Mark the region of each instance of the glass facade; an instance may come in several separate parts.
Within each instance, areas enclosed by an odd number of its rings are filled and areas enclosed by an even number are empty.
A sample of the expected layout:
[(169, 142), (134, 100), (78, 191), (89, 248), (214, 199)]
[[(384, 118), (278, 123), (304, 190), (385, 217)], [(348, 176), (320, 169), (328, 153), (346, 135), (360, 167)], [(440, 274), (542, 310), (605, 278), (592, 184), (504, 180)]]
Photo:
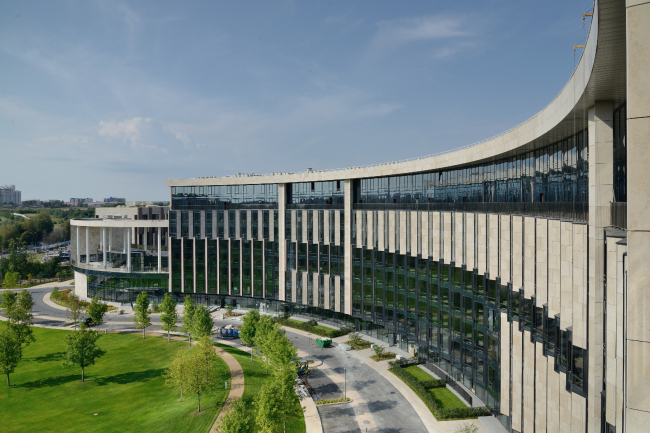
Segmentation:
[(588, 147), (587, 130), (543, 148), (513, 157), (486, 164), (464, 167), (455, 169), (397, 176), (358, 179), (353, 181), (353, 202), (357, 205), (371, 205), (375, 204), (392, 205), (391, 208), (407, 208), (411, 205), (435, 203), (487, 203), (520, 202), (552, 203), (573, 202), (584, 203), (588, 201)]
[(312, 205), (321, 206), (330, 206), (334, 208), (343, 208), (344, 202), (344, 182), (337, 179), (337, 181), (306, 182), (289, 184), (287, 190), (287, 203), (289, 206), (294, 205), (301, 205), (308, 206)]
[(626, 137), (627, 133), (626, 126), (626, 104), (614, 111), (614, 125), (613, 130), (614, 134), (613, 141), (613, 170), (614, 200), (617, 202), (627, 202), (627, 160)]
[(262, 184), (260, 185), (238, 185), (216, 186), (204, 186), (172, 187), (172, 204), (171, 208), (175, 210), (201, 210), (222, 209), (228, 207), (260, 207), (260, 205), (266, 205), (270, 207), (277, 207), (278, 199), (278, 184)]

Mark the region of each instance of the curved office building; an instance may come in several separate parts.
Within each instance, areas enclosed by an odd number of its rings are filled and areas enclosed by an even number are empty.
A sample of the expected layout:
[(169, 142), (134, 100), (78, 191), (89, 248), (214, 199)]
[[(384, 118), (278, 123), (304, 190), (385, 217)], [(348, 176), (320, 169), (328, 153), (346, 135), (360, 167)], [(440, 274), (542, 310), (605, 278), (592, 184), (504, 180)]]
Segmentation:
[(169, 272), (163, 289), (178, 295), (195, 294), (198, 299), (253, 307), (265, 305), (348, 325), (403, 348), (426, 361), (431, 369), (466, 388), (489, 407), (508, 430), (519, 432), (642, 432), (650, 422), (650, 287), (650, 217), (650, 175), (650, 2), (638, 0), (596, 0), (587, 45), (567, 85), (542, 111), (517, 127), (484, 142), (441, 155), (374, 166), (325, 171), (168, 180), (171, 196), (169, 219)]

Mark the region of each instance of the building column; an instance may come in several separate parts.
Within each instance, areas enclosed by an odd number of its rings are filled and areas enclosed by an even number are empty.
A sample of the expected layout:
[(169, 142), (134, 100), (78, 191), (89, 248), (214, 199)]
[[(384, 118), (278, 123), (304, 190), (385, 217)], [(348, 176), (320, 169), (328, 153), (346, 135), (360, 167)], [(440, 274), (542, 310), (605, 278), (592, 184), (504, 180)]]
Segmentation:
[(87, 225), (86, 230), (85, 246), (86, 250), (86, 264), (89, 265), (90, 263), (89, 244), (89, 228)]
[(143, 228), (143, 245), (145, 252), (145, 256), (147, 251), (148, 232), (148, 228)]
[(76, 261), (78, 267), (80, 263), (80, 233), (79, 226), (76, 226)]
[(106, 268), (107, 266), (107, 257), (106, 238), (106, 228), (102, 226), (102, 239), (103, 259), (103, 267)]
[(127, 242), (126, 246), (127, 262), (127, 272), (131, 272), (131, 229), (127, 230)]
[(162, 264), (161, 245), (161, 229), (159, 226), (157, 229), (157, 249), (158, 247), (157, 256), (157, 261), (158, 273), (161, 273)]
[(112, 227), (109, 227), (109, 231), (108, 238), (109, 238), (108, 243), (108, 251), (110, 252), (112, 249)]
[(627, 0), (626, 14), (627, 72), (627, 203), (628, 257), (627, 294), (624, 289), (625, 318), (623, 332), (625, 336), (624, 351), (626, 355), (624, 370), (624, 415), (623, 424), (626, 432), (646, 431), (650, 422), (650, 361), (650, 292), (647, 285), (650, 280), (650, 219), (647, 214), (650, 207), (650, 177), (648, 173), (650, 158), (650, 70), (650, 2), (646, 0)]
[(587, 415), (588, 432), (599, 432), (601, 423), (601, 393), (603, 386), (603, 351), (605, 248), (605, 227), (610, 226), (610, 208), (613, 196), (613, 101), (597, 101), (588, 111), (589, 191), (589, 213), (588, 236), (589, 253), (588, 298), (588, 364), (589, 368), (587, 381), (588, 391)]

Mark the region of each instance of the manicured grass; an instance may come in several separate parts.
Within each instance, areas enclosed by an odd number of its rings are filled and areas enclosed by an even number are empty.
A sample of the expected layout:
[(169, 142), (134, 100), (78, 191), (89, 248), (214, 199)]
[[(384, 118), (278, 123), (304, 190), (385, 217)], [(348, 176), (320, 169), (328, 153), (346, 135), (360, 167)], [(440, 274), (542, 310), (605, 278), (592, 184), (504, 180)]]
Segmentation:
[[(452, 391), (445, 387), (441, 388), (433, 388), (428, 390), (438, 402), (441, 408), (464, 408), (468, 406), (456, 396)], [(416, 378), (420, 382), (428, 381), (434, 379), (434, 377), (424, 371), (419, 366), (415, 365), (403, 369), (407, 371)]]
[[(270, 380), (270, 375), (266, 375), (266, 368), (262, 362), (258, 360), (251, 362), (251, 355), (240, 350), (224, 344), (216, 343), (216, 345), (235, 357), (242, 367), (244, 373), (245, 383), (243, 398), (248, 404), (252, 404), (254, 398), (266, 381)], [(306, 430), (303, 413), (298, 413), (286, 426), (286, 433), (304, 433)], [(300, 410), (299, 404), (295, 409)]]
[(428, 390), (434, 397), (437, 401), (441, 408), (445, 409), (450, 408), (464, 408), (468, 406), (460, 400), (452, 391), (445, 387), (443, 388), (433, 388)]
[(167, 342), (165, 338), (151, 337), (143, 340), (140, 335), (120, 334), (102, 335), (97, 344), (108, 352), (92, 366), (86, 368), (86, 382), (80, 382), (81, 368), (61, 366), (65, 336), (68, 331), (34, 328), (36, 342), (24, 350), (24, 357), (11, 378), (12, 387), (0, 386), (0, 424), (3, 432), (124, 432), (128, 431), (149, 432), (208, 432), (224, 402), (226, 395), (223, 384), (230, 377), (226, 362), (218, 361), (216, 386), (214, 391), (201, 396), (201, 413), (197, 412), (197, 396), (185, 394), (181, 403), (179, 391), (164, 385), (163, 373), (178, 350), (188, 350), (185, 342)]
[(418, 365), (414, 365), (407, 367), (403, 369), (408, 372), (412, 375), (419, 381), (428, 381), (436, 378), (422, 370)]

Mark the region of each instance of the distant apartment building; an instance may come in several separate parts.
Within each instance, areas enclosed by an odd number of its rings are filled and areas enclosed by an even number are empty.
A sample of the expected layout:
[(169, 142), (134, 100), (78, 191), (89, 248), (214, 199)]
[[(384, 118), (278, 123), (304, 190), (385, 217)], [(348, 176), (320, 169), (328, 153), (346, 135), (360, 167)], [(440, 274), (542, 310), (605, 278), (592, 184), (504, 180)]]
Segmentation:
[(122, 198), (111, 197), (107, 198), (104, 198), (104, 203), (125, 203), (125, 198)]
[(21, 204), (21, 191), (16, 190), (14, 185), (4, 185), (0, 187), (0, 204), (4, 204), (8, 203), (15, 204)]
[(94, 199), (90, 198), (71, 198), (70, 201), (70, 203), (76, 204), (81, 203), (92, 203)]

